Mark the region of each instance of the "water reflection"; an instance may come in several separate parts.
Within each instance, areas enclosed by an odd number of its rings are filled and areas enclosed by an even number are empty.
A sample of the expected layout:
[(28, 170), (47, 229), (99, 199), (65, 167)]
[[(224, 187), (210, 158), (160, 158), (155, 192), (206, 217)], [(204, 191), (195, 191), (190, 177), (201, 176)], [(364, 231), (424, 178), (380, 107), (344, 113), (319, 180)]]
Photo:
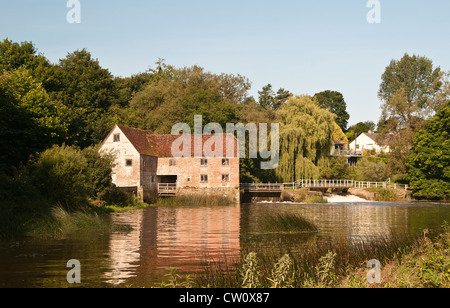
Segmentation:
[(238, 258), (240, 249), (240, 205), (228, 207), (204, 208), (150, 208), (145, 210), (120, 214), (113, 217), (114, 224), (128, 224), (133, 227), (133, 231), (129, 233), (115, 233), (111, 235), (109, 256), (111, 269), (105, 273), (105, 277), (109, 283), (120, 284), (125, 282), (132, 278), (141, 278), (147, 276), (151, 273), (158, 273), (162, 274), (169, 268), (176, 267), (181, 268), (183, 272), (195, 272), (206, 262), (217, 262), (232, 258)]
[(121, 215), (113, 215), (113, 223), (120, 225), (128, 225), (132, 227), (132, 231), (128, 233), (115, 233), (111, 234), (109, 246), (109, 270), (104, 273), (107, 283), (116, 285), (124, 283), (129, 278), (135, 277), (135, 271), (138, 266), (140, 259), (140, 243), (141, 233), (144, 217), (144, 212), (142, 210), (125, 213)]
[[(281, 246), (288, 249), (291, 244), (298, 247), (299, 243), (327, 241), (340, 237), (360, 238), (387, 237), (420, 234), (425, 227), (431, 231), (438, 228), (444, 221), (450, 221), (450, 204), (418, 203), (332, 203), (328, 204), (248, 204), (226, 207), (190, 208), (152, 208), (112, 215), (114, 224), (126, 224), (132, 226), (132, 231), (99, 234), (77, 235), (61, 240), (38, 240), (27, 239), (10, 243), (0, 243), (0, 287), (69, 287), (66, 280), (67, 269), (66, 264), (69, 259), (79, 259), (82, 265), (82, 287), (117, 286), (117, 285), (150, 286), (163, 280), (168, 268), (177, 267), (180, 273), (197, 273), (208, 261), (238, 260), (241, 251), (247, 251), (254, 248), (268, 249)], [(268, 234), (262, 225), (260, 220), (266, 215), (282, 212), (295, 213), (315, 223), (319, 229), (319, 233), (305, 234)]]
[(264, 233), (259, 223), (264, 215), (287, 212), (297, 214), (313, 222), (318, 226), (319, 232), (317, 236), (323, 239), (329, 239), (338, 237), (361, 238), (367, 238), (382, 237), (386, 238), (406, 236), (412, 236), (420, 233), (425, 228), (438, 228), (444, 220), (450, 221), (450, 206), (443, 204), (434, 206), (430, 204), (375, 202), (373, 203), (355, 203), (313, 204), (288, 204), (284, 203), (276, 204), (257, 204), (249, 205), (242, 210), (244, 228), (248, 234), (259, 234)]

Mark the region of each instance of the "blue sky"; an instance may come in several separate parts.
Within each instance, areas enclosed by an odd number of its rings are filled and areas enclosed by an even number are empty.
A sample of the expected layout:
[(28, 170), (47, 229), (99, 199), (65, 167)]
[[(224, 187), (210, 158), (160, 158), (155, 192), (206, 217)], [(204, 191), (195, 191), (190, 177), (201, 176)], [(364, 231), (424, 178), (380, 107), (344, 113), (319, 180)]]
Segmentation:
[(313, 94), (325, 90), (340, 91), (344, 96), (351, 116), (350, 124), (369, 120), (378, 122), (381, 112), (377, 94), (383, 72), (392, 59), (400, 59), (405, 52), (429, 57), (437, 66), (450, 71), (450, 17), (450, 0), (381, 0), (381, 24), (371, 24), (367, 22), (367, 0), (316, 0), (312, 1), (292, 0), (232, 0), (222, 1), (208, 0), (123, 1), (113, 0), (81, 0), (81, 24), (69, 24), (65, 18), (70, 9), (66, 7), (67, 0), (0, 0), (0, 39), (8, 38), (16, 42), (30, 41), (53, 63), (75, 50), (85, 48), (116, 76), (129, 76), (152, 67), (158, 58), (166, 58), (166, 63), (179, 67), (197, 64), (214, 73), (228, 73), (245, 75), (252, 83), (251, 93), (256, 99), (258, 90), (270, 82), (276, 90), (282, 87), (296, 94)]

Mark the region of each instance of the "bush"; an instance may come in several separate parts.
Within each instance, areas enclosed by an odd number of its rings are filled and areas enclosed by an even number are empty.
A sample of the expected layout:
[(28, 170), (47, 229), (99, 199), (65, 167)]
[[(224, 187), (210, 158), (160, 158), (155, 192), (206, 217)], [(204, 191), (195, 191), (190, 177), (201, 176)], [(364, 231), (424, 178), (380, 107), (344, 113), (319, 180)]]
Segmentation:
[(76, 209), (88, 205), (90, 198), (96, 198), (103, 193), (112, 187), (111, 177), (112, 161), (110, 157), (98, 155), (97, 148), (93, 147), (82, 150), (76, 147), (64, 146), (56, 146), (44, 152), (30, 163), (29, 172), (32, 182), (39, 191), (52, 205), (59, 204), (63, 206), (67, 209)]

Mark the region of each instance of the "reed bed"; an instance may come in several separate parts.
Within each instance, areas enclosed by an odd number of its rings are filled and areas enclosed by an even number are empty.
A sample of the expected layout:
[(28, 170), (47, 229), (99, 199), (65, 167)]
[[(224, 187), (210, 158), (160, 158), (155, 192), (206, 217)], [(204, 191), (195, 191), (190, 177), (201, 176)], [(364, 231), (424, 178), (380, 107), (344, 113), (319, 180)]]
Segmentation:
[(277, 247), (254, 249), (243, 249), (239, 258), (232, 259), (227, 262), (210, 263), (199, 276), (194, 279), (195, 283), (198, 287), (221, 288), (297, 288), (334, 287), (354, 270), (360, 268), (366, 268), (367, 260), (376, 259), (385, 264), (413, 251), (417, 244), (417, 240), (405, 238), (385, 238), (352, 240), (345, 238), (336, 241), (323, 243), (313, 241), (296, 247), (292, 245), (288, 248), (284, 245)]
[(59, 238), (67, 236), (77, 232), (91, 232), (130, 231), (130, 226), (117, 226), (112, 224), (108, 216), (98, 214), (92, 211), (80, 211), (72, 212), (66, 211), (62, 206), (56, 206), (51, 209), (49, 215), (30, 221), (27, 229), (32, 230), (27, 234), (36, 237), (41, 237), (45, 238), (50, 237), (54, 237)]
[(286, 233), (317, 232), (318, 228), (315, 224), (304, 218), (296, 214), (292, 213), (280, 213), (276, 214), (267, 214), (262, 220), (262, 224), (263, 228), (269, 232), (278, 233)]
[(160, 198), (156, 204), (156, 206), (186, 206), (193, 207), (216, 206), (226, 206), (231, 205), (236, 203), (233, 197), (219, 194), (213, 195), (209, 194), (207, 195), (181, 195), (174, 197)]

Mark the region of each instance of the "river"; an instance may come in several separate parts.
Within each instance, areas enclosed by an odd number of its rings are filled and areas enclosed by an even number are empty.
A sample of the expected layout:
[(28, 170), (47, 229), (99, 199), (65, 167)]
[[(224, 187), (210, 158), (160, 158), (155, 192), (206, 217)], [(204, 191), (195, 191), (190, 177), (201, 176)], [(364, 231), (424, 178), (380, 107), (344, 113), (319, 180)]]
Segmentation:
[(307, 204), (273, 203), (245, 204), (223, 207), (190, 207), (150, 208), (111, 215), (114, 224), (123, 224), (132, 226), (132, 231), (91, 234), (76, 234), (67, 238), (56, 240), (40, 240), (28, 238), (0, 243), (0, 287), (70, 287), (65, 278), (68, 272), (67, 261), (74, 259), (79, 260), (81, 265), (81, 287), (154, 286), (155, 282), (161, 281), (170, 268), (177, 268), (184, 273), (197, 273), (207, 262), (238, 258), (241, 250), (273, 245), (274, 237), (261, 230), (260, 219), (268, 213), (290, 212), (298, 214), (316, 224), (320, 231), (306, 237), (298, 235), (293, 241), (306, 241), (313, 237), (320, 242), (339, 237), (359, 238), (384, 237), (420, 234), (426, 228), (431, 230), (438, 229), (444, 221), (450, 222), (450, 203), (421, 203), (369, 202), (355, 198), (331, 196), (328, 204)]

